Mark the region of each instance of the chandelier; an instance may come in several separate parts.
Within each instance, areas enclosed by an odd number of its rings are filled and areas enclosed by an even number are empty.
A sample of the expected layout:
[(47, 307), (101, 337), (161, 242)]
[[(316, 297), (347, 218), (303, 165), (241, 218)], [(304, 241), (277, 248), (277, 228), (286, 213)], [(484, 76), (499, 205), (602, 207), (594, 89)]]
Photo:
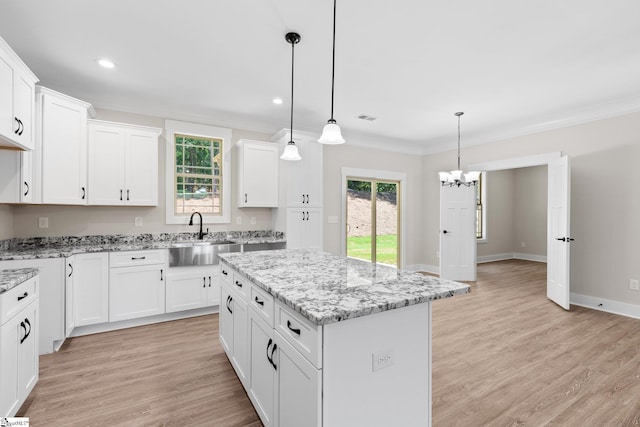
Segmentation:
[(464, 174), (460, 167), (460, 119), (464, 112), (456, 112), (455, 115), (458, 119), (458, 128), (457, 161), (457, 169), (449, 172), (439, 172), (440, 181), (442, 186), (459, 187), (463, 185), (468, 187), (477, 185), (480, 174), (478, 171), (471, 171)]

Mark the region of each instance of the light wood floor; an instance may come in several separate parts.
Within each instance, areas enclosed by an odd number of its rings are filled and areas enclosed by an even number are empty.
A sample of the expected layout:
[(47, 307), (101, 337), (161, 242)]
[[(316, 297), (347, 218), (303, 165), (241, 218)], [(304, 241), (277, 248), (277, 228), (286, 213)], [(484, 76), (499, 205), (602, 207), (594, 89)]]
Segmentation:
[[(545, 264), (522, 261), (506, 261), (479, 265), (477, 282), (472, 284), (472, 294), (433, 302), (433, 425), (437, 427), (464, 426), (640, 426), (640, 321), (577, 307), (567, 312), (545, 299)], [(260, 422), (218, 342), (218, 316), (213, 315), (70, 339), (58, 353), (41, 357), (40, 381), (18, 415), (29, 417), (34, 427), (55, 425), (74, 426), (261, 426)]]

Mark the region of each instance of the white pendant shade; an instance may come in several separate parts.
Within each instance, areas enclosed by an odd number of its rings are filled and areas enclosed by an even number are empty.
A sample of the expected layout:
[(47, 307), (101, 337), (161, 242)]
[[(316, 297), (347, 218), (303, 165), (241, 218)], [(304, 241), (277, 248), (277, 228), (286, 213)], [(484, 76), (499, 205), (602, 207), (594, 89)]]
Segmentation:
[(296, 146), (294, 142), (289, 142), (283, 151), (282, 155), (279, 157), (283, 160), (292, 161), (297, 161), (301, 160), (301, 157)]
[(329, 121), (324, 127), (321, 137), (318, 140), (319, 143), (326, 144), (334, 145), (346, 143), (341, 134), (340, 128), (335, 121)]

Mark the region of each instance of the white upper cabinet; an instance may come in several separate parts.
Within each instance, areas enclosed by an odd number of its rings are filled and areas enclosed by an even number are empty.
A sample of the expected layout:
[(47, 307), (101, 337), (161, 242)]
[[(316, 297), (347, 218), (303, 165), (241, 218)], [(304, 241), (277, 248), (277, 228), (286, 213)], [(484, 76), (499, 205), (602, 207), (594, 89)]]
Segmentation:
[(123, 205), (156, 206), (158, 202), (158, 137), (162, 129), (118, 123), (114, 123), (94, 120), (89, 120), (89, 147), (88, 152), (89, 190), (89, 205)]
[(316, 141), (297, 137), (295, 141), (302, 159), (299, 161), (286, 161), (287, 173), (286, 183), (287, 189), (287, 207), (320, 207), (322, 204), (323, 146)]
[(35, 115), (34, 100), (35, 84), (38, 80), (37, 78), (6, 43), (1, 37), (0, 39), (0, 146), (4, 147), (17, 148), (23, 150), (31, 150), (35, 149), (34, 136), (34, 121)]
[(37, 113), (39, 117), (39, 126), (36, 139), (36, 162), (35, 169), (41, 171), (41, 175), (35, 184), (40, 184), (42, 204), (86, 205), (88, 200), (87, 169), (87, 120), (89, 112), (94, 113), (91, 105), (43, 87), (37, 87)]
[(240, 139), (237, 144), (238, 162), (237, 166), (238, 176), (237, 186), (238, 190), (238, 196), (237, 201), (238, 207), (278, 207), (278, 166), (279, 160), (278, 145), (272, 143)]

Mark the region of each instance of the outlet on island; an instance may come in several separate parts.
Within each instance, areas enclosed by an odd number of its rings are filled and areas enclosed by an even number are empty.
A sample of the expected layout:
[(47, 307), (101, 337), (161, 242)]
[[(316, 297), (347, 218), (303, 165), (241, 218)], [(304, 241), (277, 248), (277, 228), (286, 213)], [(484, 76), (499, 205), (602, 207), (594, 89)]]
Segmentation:
[(393, 350), (384, 350), (384, 351), (373, 353), (372, 357), (373, 359), (373, 365), (372, 367), (374, 372), (391, 366), (393, 365)]

